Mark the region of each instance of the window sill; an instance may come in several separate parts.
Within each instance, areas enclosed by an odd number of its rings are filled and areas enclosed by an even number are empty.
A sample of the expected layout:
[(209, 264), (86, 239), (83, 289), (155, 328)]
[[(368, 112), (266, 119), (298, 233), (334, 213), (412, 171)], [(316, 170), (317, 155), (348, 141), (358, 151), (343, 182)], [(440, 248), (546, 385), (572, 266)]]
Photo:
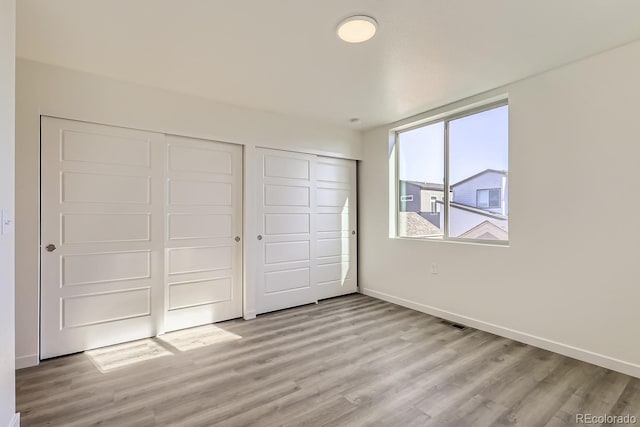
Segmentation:
[(390, 236), (390, 239), (396, 240), (415, 241), (433, 242), (442, 243), (448, 243), (462, 245), (482, 246), (507, 248), (510, 247), (510, 241), (490, 241), (484, 240), (462, 239), (453, 239), (451, 238), (447, 239), (435, 237), (436, 238), (422, 237), (394, 236)]

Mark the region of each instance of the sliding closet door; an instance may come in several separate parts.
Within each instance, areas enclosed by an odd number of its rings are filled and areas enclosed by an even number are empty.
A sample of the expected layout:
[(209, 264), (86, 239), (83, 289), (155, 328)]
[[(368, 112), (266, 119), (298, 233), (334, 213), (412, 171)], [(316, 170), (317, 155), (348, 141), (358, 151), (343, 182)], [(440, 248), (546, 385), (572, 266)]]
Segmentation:
[(240, 317), (242, 311), (242, 146), (167, 135), (167, 151), (166, 262), (165, 327), (167, 331)]
[(356, 236), (357, 210), (356, 183), (356, 161), (323, 157), (318, 157), (316, 164), (316, 215), (314, 239), (316, 243), (316, 257), (315, 292), (317, 300), (357, 292), (357, 240)]
[(41, 359), (158, 335), (164, 331), (242, 317), (242, 150), (240, 146), (96, 124), (44, 117), (42, 121), (41, 198)]
[(256, 206), (258, 221), (258, 230), (257, 261), (258, 265), (256, 305), (258, 313), (262, 313), (309, 303), (317, 301), (312, 287), (314, 270), (315, 248), (312, 236), (315, 202), (315, 192), (313, 188), (315, 183), (314, 168), (315, 156), (281, 151), (261, 149), (257, 151), (256, 166), (259, 178), (259, 188)]
[(322, 299), (357, 292), (356, 181), (356, 165), (353, 161), (273, 150), (261, 149), (259, 153), (257, 167), (260, 172), (260, 188), (257, 202), (258, 234), (257, 314), (309, 303)]
[(163, 135), (136, 130), (42, 117), (41, 212), (41, 357), (46, 358), (155, 335), (162, 326), (164, 242), (163, 235)]

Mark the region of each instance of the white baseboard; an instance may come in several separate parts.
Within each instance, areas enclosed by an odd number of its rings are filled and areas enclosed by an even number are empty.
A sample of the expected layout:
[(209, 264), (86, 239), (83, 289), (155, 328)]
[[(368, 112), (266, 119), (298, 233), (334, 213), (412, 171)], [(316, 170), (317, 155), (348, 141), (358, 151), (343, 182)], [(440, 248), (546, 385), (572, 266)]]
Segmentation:
[(20, 413), (16, 413), (13, 417), (8, 426), (9, 427), (19, 427), (20, 425)]
[(583, 349), (501, 326), (443, 310), (430, 306), (362, 287), (360, 291), (363, 294), (448, 320), (466, 325), (474, 328), (560, 354), (632, 376), (640, 378), (640, 365), (635, 364)]
[(256, 311), (249, 311), (245, 313), (243, 317), (245, 321), (246, 320), (250, 320), (255, 319), (257, 315), (256, 316)]
[(29, 355), (16, 357), (15, 362), (15, 369), (20, 369), (39, 365), (39, 358), (37, 354), (32, 354), (34, 355)]

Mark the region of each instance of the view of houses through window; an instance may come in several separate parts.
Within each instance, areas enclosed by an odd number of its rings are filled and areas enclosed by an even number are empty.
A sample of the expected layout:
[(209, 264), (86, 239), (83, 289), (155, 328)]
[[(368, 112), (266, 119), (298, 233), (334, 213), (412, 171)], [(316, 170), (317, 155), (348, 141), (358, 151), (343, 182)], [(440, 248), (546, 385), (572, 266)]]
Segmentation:
[[(456, 116), (398, 133), (397, 146), (398, 176), (398, 236), (405, 237), (448, 238), (499, 241), (508, 241), (508, 106), (503, 103), (474, 113)], [(449, 192), (445, 198), (445, 187)]]

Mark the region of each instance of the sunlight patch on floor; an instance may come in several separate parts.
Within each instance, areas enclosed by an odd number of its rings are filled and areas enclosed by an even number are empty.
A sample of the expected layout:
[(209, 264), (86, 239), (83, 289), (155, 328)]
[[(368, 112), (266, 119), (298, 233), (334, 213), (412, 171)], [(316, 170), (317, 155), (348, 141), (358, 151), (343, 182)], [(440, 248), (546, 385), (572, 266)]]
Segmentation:
[(168, 333), (156, 338), (161, 340), (181, 351), (186, 351), (241, 339), (241, 336), (226, 331), (212, 324), (202, 326)]
[(106, 373), (135, 364), (160, 357), (174, 354), (157, 343), (150, 339), (145, 339), (87, 351), (83, 352), (101, 372)]

